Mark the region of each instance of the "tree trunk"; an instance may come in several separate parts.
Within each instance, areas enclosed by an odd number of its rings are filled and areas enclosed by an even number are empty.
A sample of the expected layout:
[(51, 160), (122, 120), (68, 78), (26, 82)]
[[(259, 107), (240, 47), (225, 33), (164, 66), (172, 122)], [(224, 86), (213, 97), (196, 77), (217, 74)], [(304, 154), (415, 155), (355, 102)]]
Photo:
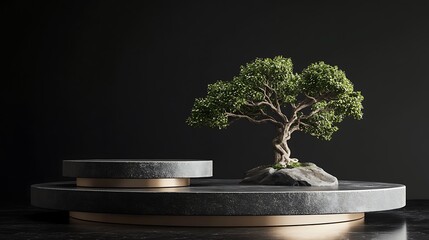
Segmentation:
[(286, 166), (294, 162), (298, 162), (298, 159), (289, 157), (291, 156), (291, 151), (288, 145), (287, 141), (290, 140), (291, 135), (289, 131), (287, 130), (279, 129), (280, 134), (273, 141), (273, 145), (275, 152), (275, 163), (280, 163), (281, 165)]

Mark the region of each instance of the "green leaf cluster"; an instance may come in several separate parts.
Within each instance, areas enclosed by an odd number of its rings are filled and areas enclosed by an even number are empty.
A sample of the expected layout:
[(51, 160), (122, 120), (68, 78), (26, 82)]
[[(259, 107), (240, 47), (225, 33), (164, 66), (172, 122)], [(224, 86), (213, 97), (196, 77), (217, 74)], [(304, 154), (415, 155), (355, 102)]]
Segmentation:
[[(362, 118), (362, 105), (363, 97), (359, 91), (355, 91), (352, 83), (346, 76), (345, 72), (334, 66), (321, 62), (311, 64), (300, 73), (294, 73), (292, 59), (280, 56), (273, 58), (259, 58), (241, 67), (239, 74), (230, 81), (218, 81), (208, 86), (207, 97), (196, 99), (187, 123), (192, 126), (204, 126), (222, 129), (228, 127), (233, 119), (228, 114), (244, 115), (255, 120), (266, 119), (268, 114), (273, 119), (282, 123), (286, 128), (298, 123), (300, 130), (322, 139), (329, 140), (334, 132), (338, 131), (337, 123), (341, 122), (344, 118), (349, 116), (358, 119)], [(269, 108), (266, 103), (279, 107), (283, 114), (289, 118), (283, 120)], [(310, 104), (308, 109), (297, 112), (292, 112), (301, 104)], [(290, 122), (299, 119), (297, 123)]]
[(292, 169), (292, 168), (303, 167), (307, 166), (309, 164), (298, 162), (293, 162), (287, 165), (283, 165), (279, 163), (274, 164), (272, 167), (273, 168), (277, 170), (279, 170), (287, 168)]
[(332, 138), (332, 134), (338, 130), (336, 124), (342, 122), (347, 115), (358, 120), (362, 119), (363, 115), (362, 111), (363, 107), (362, 105), (363, 97), (359, 91), (355, 91), (352, 82), (346, 76), (345, 72), (341, 70), (336, 66), (331, 66), (323, 62), (318, 62), (311, 65), (302, 71), (300, 85), (301, 92), (316, 99), (323, 99), (319, 102), (315, 103), (312, 107), (312, 111), (322, 110), (305, 120), (307, 124), (303, 126), (302, 130), (320, 139), (329, 140)]

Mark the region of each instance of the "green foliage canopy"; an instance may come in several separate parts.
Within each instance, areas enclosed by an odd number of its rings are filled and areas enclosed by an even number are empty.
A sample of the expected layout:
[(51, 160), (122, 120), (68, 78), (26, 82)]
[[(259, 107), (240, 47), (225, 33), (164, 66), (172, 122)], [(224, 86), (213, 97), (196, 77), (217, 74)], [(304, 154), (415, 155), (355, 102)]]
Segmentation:
[(258, 59), (241, 67), (239, 74), (230, 81), (219, 81), (208, 85), (207, 97), (196, 99), (187, 123), (192, 126), (204, 126), (222, 129), (227, 127), (234, 121), (238, 119), (245, 119), (254, 123), (269, 123), (273, 124), (284, 133), (289, 135), (296, 130), (305, 132), (322, 139), (329, 140), (334, 132), (338, 130), (337, 124), (341, 122), (344, 118), (349, 116), (358, 119), (362, 118), (362, 105), (363, 97), (359, 91), (354, 91), (352, 82), (347, 78), (345, 73), (336, 66), (331, 66), (323, 62), (312, 63), (300, 73), (293, 73), (292, 59), (280, 56), (273, 58)]

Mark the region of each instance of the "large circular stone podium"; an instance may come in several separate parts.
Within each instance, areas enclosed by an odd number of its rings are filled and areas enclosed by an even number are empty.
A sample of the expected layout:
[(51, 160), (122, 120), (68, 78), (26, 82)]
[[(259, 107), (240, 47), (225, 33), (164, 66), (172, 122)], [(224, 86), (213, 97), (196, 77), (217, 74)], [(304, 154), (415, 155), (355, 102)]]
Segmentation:
[[(37, 207), (70, 211), (70, 216), (78, 219), (101, 222), (152, 225), (183, 226), (278, 226), (333, 223), (362, 219), (365, 212), (388, 210), (405, 207), (405, 186), (398, 184), (349, 181), (340, 181), (338, 186), (334, 187), (270, 186), (238, 184), (240, 180), (202, 179), (192, 179), (189, 184), (175, 186), (159, 184), (151, 187), (145, 182), (140, 186), (129, 184), (118, 184), (117, 182), (132, 180), (155, 181), (162, 179), (178, 179), (211, 176), (211, 161), (203, 161), (193, 165), (189, 162), (183, 165), (176, 160), (169, 163), (159, 163), (165, 161), (127, 160), (94, 160), (83, 162), (64, 162), (64, 175), (87, 179), (80, 185), (75, 181), (38, 184), (33, 185), (31, 189), (32, 204)], [(153, 175), (153, 171), (156, 167), (145, 169), (152, 164), (158, 167), (175, 165), (180, 167), (164, 171), (167, 174)], [(198, 174), (188, 170), (193, 167), (200, 168)], [(97, 164), (106, 165), (98, 170), (104, 174), (98, 172)], [(82, 164), (88, 167), (76, 167), (76, 164)], [(208, 164), (210, 169), (203, 170)]]

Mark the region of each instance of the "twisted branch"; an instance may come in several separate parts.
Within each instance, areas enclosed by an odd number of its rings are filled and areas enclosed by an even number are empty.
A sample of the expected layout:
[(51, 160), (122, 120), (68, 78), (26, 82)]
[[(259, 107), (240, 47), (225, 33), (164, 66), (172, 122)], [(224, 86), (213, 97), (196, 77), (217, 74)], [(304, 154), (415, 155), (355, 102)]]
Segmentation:
[(283, 124), (277, 121), (272, 118), (256, 119), (253, 118), (247, 115), (241, 114), (227, 113), (225, 114), (229, 117), (245, 119), (253, 123), (259, 123), (257, 124), (269, 122), (274, 124), (280, 127), (283, 127)]

